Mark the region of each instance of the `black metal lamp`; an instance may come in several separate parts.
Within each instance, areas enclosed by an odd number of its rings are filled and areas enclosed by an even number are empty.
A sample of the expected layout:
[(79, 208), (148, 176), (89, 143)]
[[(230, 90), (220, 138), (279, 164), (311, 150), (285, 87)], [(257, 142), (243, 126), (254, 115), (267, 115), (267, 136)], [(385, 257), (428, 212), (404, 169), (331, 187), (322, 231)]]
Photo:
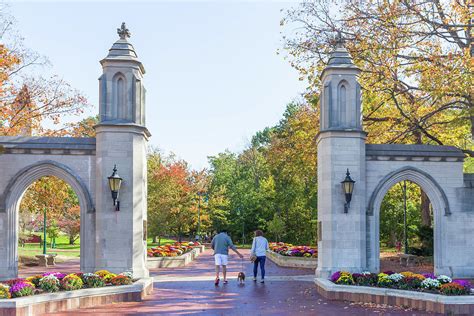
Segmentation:
[(114, 204), (116, 207), (115, 211), (119, 211), (120, 203), (118, 200), (120, 187), (123, 179), (118, 175), (116, 165), (114, 165), (114, 167), (112, 175), (108, 177), (109, 185), (111, 192)]
[(346, 203), (344, 205), (344, 213), (348, 213), (348, 209), (349, 209), (355, 182), (350, 176), (350, 173), (348, 168), (346, 174), (345, 180), (341, 182), (345, 196)]

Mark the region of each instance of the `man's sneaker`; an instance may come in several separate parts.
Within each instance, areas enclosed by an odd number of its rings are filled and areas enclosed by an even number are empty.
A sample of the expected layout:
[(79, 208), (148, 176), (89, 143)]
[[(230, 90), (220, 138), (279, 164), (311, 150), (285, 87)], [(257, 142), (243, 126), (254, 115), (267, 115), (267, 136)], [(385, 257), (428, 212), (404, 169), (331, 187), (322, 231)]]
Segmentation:
[(263, 278), (260, 282), (261, 283), (265, 283)]
[(256, 276), (255, 278), (254, 276), (253, 281), (256, 282), (257, 280)]
[(223, 283), (225, 284), (228, 284), (228, 281), (226, 280), (225, 279)]
[(216, 278), (215, 281), (215, 286), (218, 286), (219, 284), (219, 280), (220, 282), (219, 278)]

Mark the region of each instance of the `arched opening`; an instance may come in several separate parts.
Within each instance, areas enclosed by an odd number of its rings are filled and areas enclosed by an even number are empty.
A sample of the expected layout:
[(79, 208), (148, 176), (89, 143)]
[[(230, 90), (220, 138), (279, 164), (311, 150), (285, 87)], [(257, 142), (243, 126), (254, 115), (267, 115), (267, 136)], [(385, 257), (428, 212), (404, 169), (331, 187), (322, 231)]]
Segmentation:
[(55, 254), (56, 262), (66, 262), (68, 266), (74, 267), (78, 270), (80, 251), (80, 208), (78, 196), (67, 182), (54, 176), (44, 176), (35, 181), (26, 189), (21, 198), (19, 205), (18, 246), (19, 266), (20, 274), (23, 272), (27, 273), (33, 271), (28, 267), (40, 265), (38, 257), (43, 254)]
[(425, 196), (420, 186), (413, 182), (404, 180), (396, 184), (389, 189), (382, 200), (380, 212), (380, 271), (389, 271), (400, 272), (408, 270), (420, 273), (434, 273), (433, 261), (434, 247), (433, 222), (433, 210), (428, 198), (425, 201)]
[(5, 230), (3, 232), (5, 248), (0, 250), (6, 264), (0, 268), (0, 273), (2, 278), (13, 278), (17, 276), (18, 272), (19, 214), (21, 201), (28, 188), (38, 180), (47, 176), (53, 176), (67, 183), (76, 194), (80, 209), (80, 239), (81, 243), (80, 254), (80, 267), (81, 271), (89, 272), (93, 270), (95, 266), (95, 242), (94, 238), (95, 234), (95, 211), (89, 191), (82, 179), (70, 168), (60, 163), (48, 160), (35, 163), (24, 168), (15, 174), (8, 184), (3, 194), (3, 199), (0, 208), (5, 210), (6, 216), (4, 223)]
[(420, 187), (426, 194), (431, 202), (432, 212), (433, 242), (433, 264), (435, 273), (444, 269), (443, 256), (442, 251), (444, 242), (445, 242), (441, 233), (445, 216), (450, 216), (449, 204), (446, 195), (440, 186), (431, 175), (419, 169), (413, 167), (407, 166), (394, 171), (390, 173), (380, 180), (378, 184), (372, 192), (369, 199), (367, 213), (367, 267), (372, 271), (380, 271), (380, 233), (381, 209), (384, 198), (390, 189), (399, 183), (406, 181), (413, 183)]

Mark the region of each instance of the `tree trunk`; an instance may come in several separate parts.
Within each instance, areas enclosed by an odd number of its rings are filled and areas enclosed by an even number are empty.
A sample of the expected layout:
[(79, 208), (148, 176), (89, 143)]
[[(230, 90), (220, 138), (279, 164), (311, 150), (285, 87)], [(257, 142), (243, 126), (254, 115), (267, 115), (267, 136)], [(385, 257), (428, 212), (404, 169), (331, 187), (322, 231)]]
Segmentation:
[(161, 246), (161, 236), (162, 235), (158, 236), (158, 246)]
[(157, 237), (155, 234), (153, 237), (152, 243), (154, 243), (154, 245), (157, 241)]
[(70, 235), (69, 238), (69, 245), (73, 245), (75, 241), (75, 239), (73, 235)]
[(425, 192), (421, 189), (420, 188), (421, 194), (421, 211), (422, 221), (422, 225), (430, 227), (432, 226), (432, 221), (430, 211), (430, 201), (428, 197)]

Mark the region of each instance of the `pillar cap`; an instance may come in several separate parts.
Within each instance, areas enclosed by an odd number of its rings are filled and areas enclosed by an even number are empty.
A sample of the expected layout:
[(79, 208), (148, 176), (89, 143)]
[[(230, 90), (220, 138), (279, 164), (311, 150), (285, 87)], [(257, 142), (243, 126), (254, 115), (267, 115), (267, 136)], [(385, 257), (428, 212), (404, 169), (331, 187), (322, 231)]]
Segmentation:
[(108, 62), (130, 62), (137, 63), (141, 69), (142, 73), (146, 73), (142, 63), (138, 60), (138, 56), (132, 44), (127, 40), (130, 38), (131, 34), (125, 24), (125, 22), (123, 22), (120, 29), (118, 27), (117, 31), (119, 38), (112, 46), (109, 50), (108, 55), (103, 59), (99, 62), (103, 65)]
[(345, 41), (342, 37), (341, 33), (339, 32), (335, 39), (336, 46), (332, 53), (330, 54), (329, 59), (327, 65), (323, 70), (320, 77), (322, 78), (326, 70), (333, 69), (346, 69), (355, 70), (358, 72), (362, 71), (353, 63), (353, 59), (345, 47), (344, 42)]

